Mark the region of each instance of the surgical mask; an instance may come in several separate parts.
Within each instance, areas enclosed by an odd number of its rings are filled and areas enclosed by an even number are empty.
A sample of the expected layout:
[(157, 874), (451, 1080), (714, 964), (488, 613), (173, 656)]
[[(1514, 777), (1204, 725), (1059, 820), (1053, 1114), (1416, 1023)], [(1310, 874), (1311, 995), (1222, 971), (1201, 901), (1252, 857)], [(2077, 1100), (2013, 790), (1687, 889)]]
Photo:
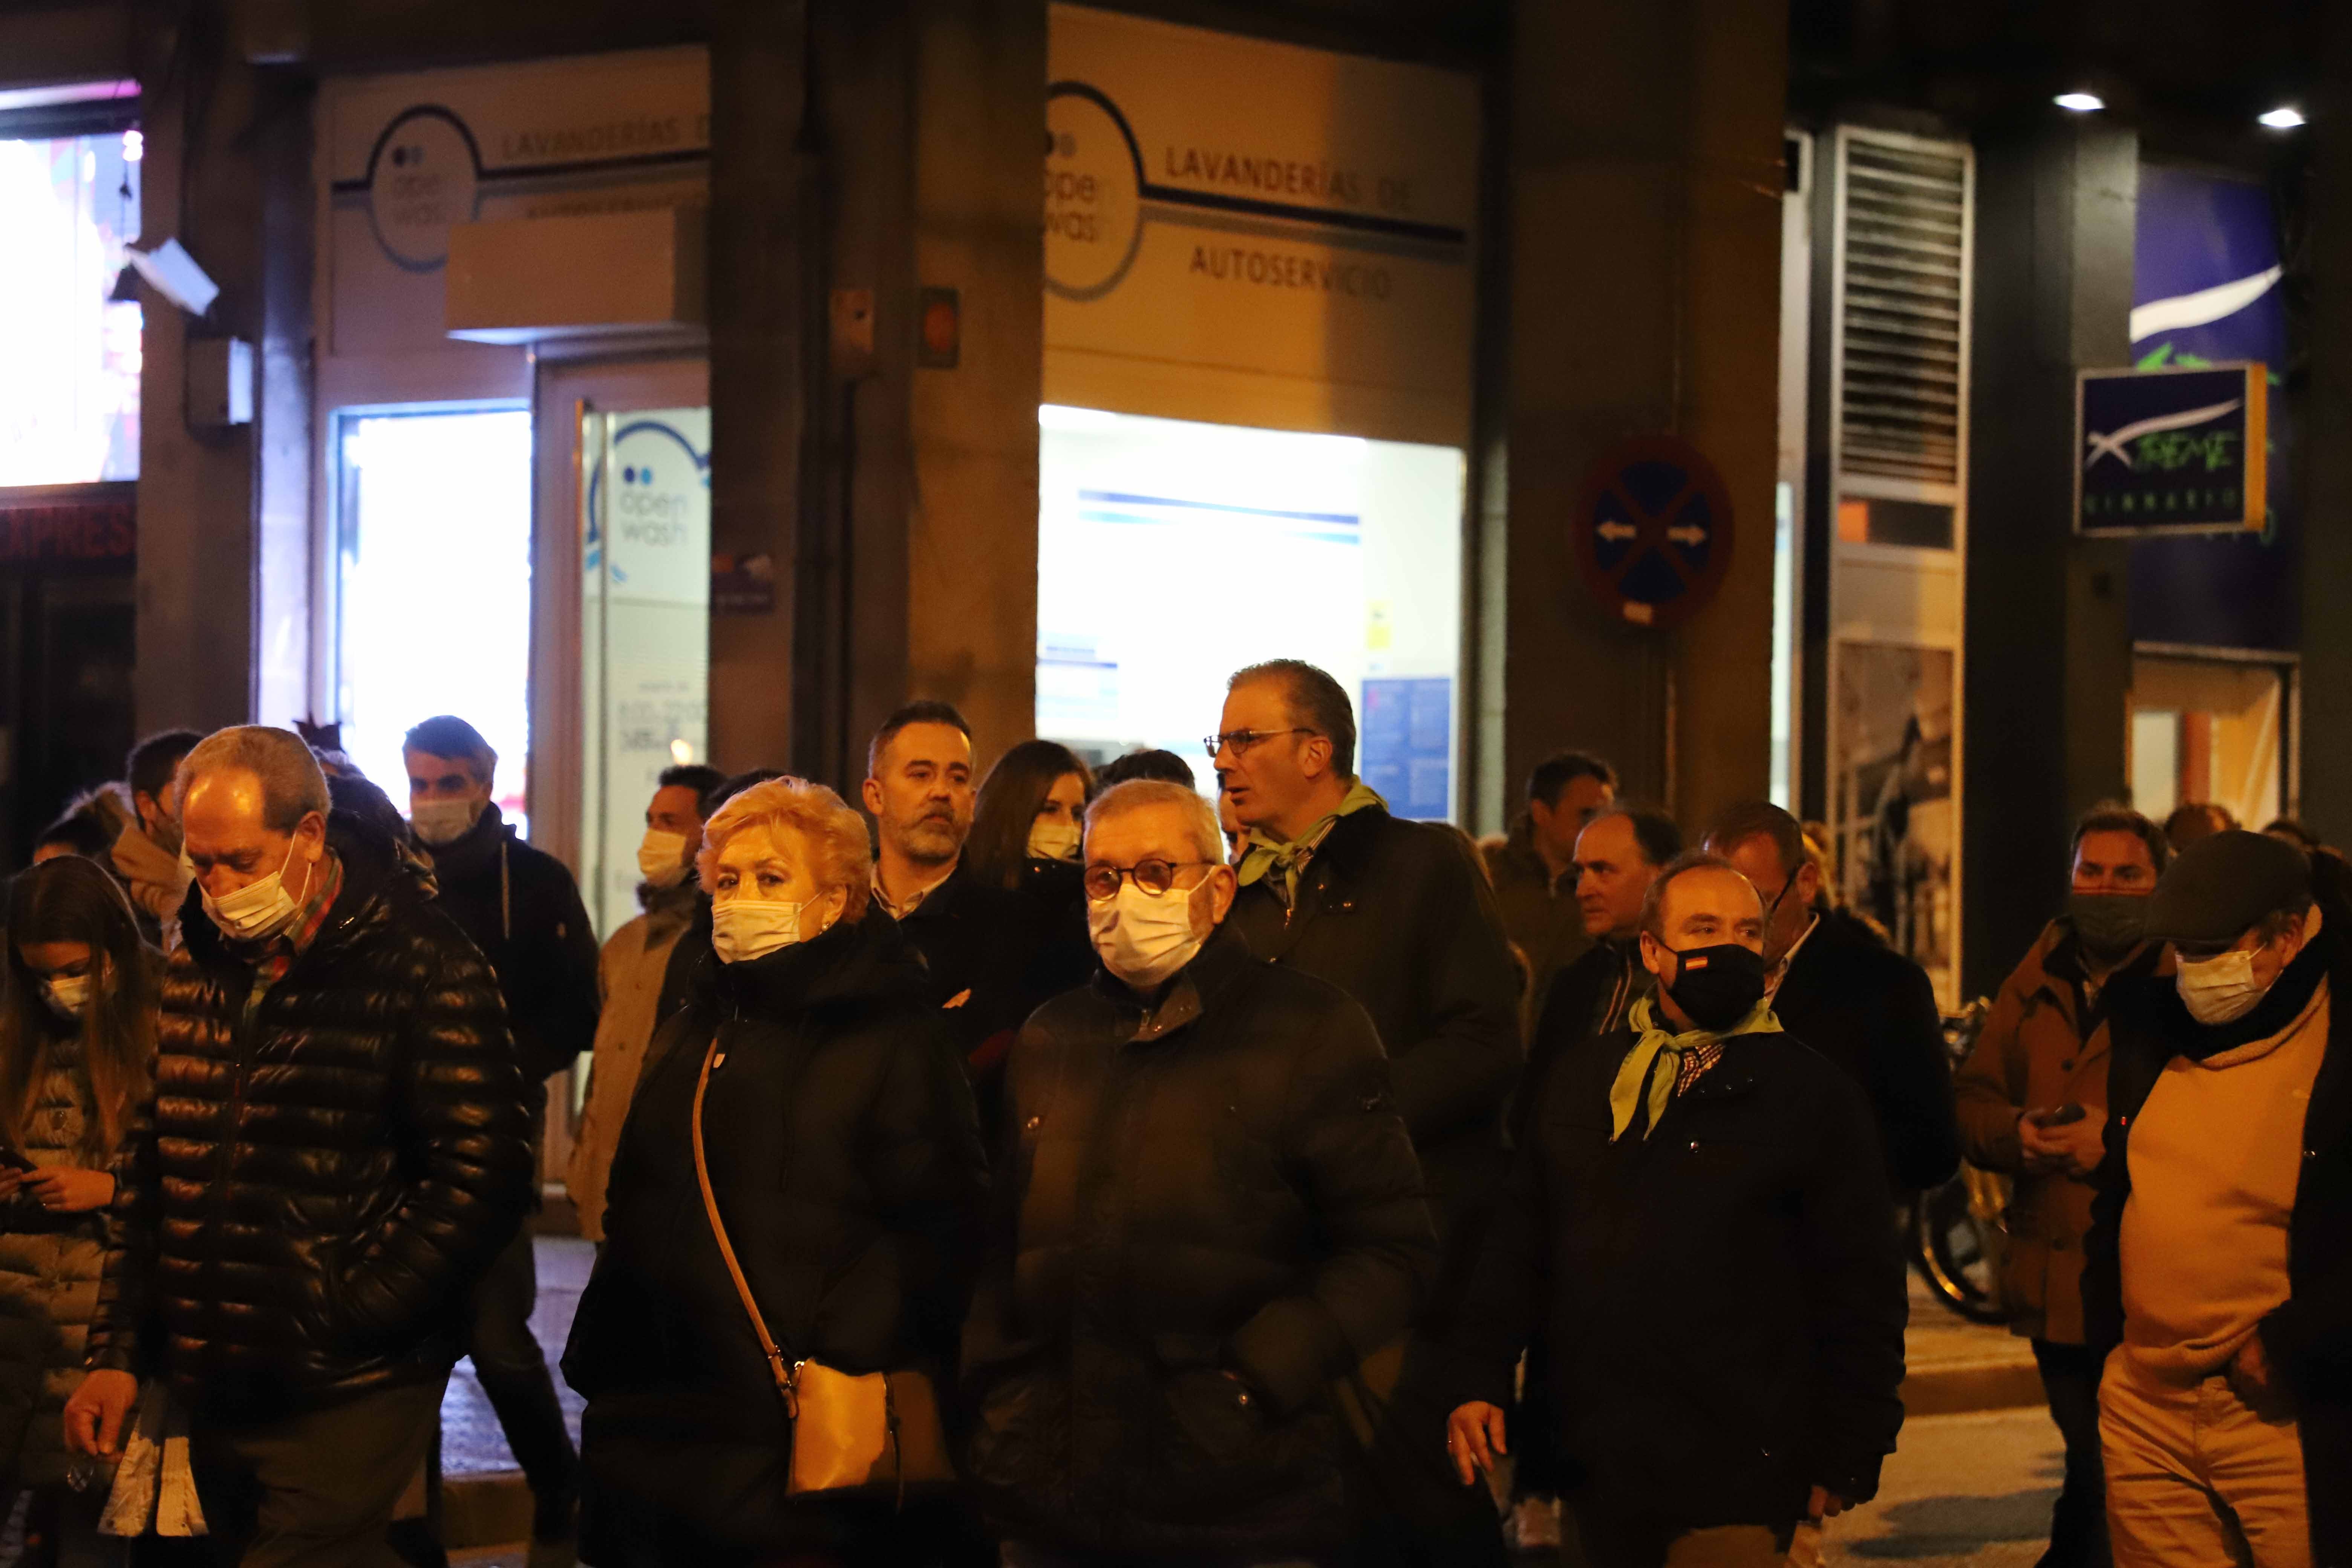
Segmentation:
[(1765, 994), (1766, 971), (1761, 953), (1735, 942), (1685, 950), (1673, 950), (1678, 962), (1675, 978), (1664, 988), (1674, 1002), (1700, 1029), (1717, 1033), (1734, 1026), (1753, 1011)]
[(418, 839), (430, 847), (446, 847), (464, 837), (479, 818), (487, 802), (470, 799), (435, 799), (412, 803), (411, 825)]
[(1034, 823), (1027, 838), (1027, 851), (1030, 857), (1040, 859), (1062, 861), (1078, 859), (1081, 848), (1082, 828), (1075, 823), (1058, 823), (1041, 820)]
[(688, 840), (685, 836), (656, 829), (647, 829), (637, 851), (637, 865), (645, 880), (656, 889), (670, 889), (682, 882), (687, 873), (686, 854)]
[(753, 961), (806, 939), (803, 927), (803, 913), (814, 899), (799, 901), (737, 899), (713, 904), (713, 948), (722, 963), (731, 963)]
[(2202, 960), (2179, 959), (2177, 969), (2176, 988), (2186, 1008), (2196, 1021), (2208, 1026), (2226, 1024), (2245, 1016), (2260, 1003), (2269, 987), (2255, 981), (2252, 969), (2253, 949), (2236, 949)]
[(1125, 880), (1112, 900), (1087, 902), (1087, 921), (1092, 943), (1108, 971), (1138, 991), (1152, 989), (1190, 963), (1206, 941), (1207, 930), (1195, 933), (1193, 896), (1201, 889), (1171, 889), (1162, 894), (1150, 893)]
[(54, 975), (44, 978), (40, 984), (49, 1005), (60, 1017), (68, 1020), (79, 1020), (87, 1008), (95, 983), (93, 974), (85, 973), (79, 975)]
[[(226, 936), (251, 942), (273, 935), (292, 921), (300, 907), (298, 900), (285, 892), (282, 868), (218, 899), (204, 890), (201, 900), (206, 915)], [(314, 862), (305, 860), (304, 897), (308, 895)]]
[(2141, 942), (2147, 899), (2145, 895), (2075, 892), (2069, 894), (2065, 911), (2083, 948), (2095, 958), (2111, 962), (2122, 958)]

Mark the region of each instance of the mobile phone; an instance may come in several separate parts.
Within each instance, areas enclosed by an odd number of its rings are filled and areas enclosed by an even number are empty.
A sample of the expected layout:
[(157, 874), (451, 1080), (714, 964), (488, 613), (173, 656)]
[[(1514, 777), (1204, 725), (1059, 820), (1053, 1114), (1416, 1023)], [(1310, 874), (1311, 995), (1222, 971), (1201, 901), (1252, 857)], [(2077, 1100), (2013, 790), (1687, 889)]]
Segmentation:
[(13, 1144), (0, 1142), (0, 1168), (12, 1169), (26, 1174), (32, 1173), (37, 1168), (34, 1163)]
[(2036, 1113), (2034, 1119), (2038, 1125), (2045, 1128), (2067, 1125), (2083, 1121), (2088, 1115), (2085, 1107), (2076, 1102), (2067, 1102), (2051, 1110)]

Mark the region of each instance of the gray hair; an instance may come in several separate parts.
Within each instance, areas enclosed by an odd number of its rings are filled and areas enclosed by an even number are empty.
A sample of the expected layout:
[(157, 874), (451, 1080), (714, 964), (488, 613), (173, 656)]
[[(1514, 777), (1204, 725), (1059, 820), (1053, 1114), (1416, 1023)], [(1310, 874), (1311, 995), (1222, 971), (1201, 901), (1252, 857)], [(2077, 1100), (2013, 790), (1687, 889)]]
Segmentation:
[(238, 771), (253, 773), (262, 786), (264, 826), (273, 832), (291, 834), (310, 814), (329, 815), (331, 806), (325, 778), (309, 745), (292, 731), (269, 726), (247, 725), (219, 729), (194, 746), (182, 761), (176, 773), (184, 804), (197, 779), (210, 773)]
[(1224, 864), (1223, 839), (1213, 807), (1195, 790), (1163, 780), (1137, 778), (1117, 784), (1098, 795), (1087, 808), (1086, 824), (1089, 832), (1099, 820), (1135, 810), (1160, 805), (1176, 806), (1181, 811), (1202, 861)]
[(1278, 682), (1294, 722), (1329, 741), (1333, 771), (1343, 778), (1354, 777), (1357, 735), (1352, 706), (1345, 687), (1327, 672), (1305, 660), (1279, 658), (1248, 666), (1234, 673), (1228, 680), (1228, 692), (1258, 681)]

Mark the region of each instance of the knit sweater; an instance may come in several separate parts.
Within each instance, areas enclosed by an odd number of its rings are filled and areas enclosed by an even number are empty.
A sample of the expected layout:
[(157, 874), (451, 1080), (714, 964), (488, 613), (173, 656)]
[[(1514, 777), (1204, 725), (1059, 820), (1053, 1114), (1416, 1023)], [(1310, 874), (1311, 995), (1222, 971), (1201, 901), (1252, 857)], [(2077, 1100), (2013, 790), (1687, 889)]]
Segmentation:
[(2126, 1345), (2136, 1362), (2169, 1383), (2190, 1384), (2227, 1365), (2266, 1315), (2289, 1299), (2288, 1226), (2301, 1172), (2304, 1125), (2329, 1035), (2330, 994), (2323, 983), (2303, 1011), (2279, 1033), (2196, 1060), (2181, 1055), (2168, 1062), (2140, 1113), (2127, 1149), (2131, 1188), (2119, 1225)]

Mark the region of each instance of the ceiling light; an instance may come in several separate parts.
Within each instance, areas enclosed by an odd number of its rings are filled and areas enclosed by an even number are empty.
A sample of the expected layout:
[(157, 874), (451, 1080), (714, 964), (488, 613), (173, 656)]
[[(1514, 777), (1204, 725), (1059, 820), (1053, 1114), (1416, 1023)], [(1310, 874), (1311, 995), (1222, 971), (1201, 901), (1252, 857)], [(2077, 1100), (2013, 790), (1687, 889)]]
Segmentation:
[(2292, 106), (2280, 106), (2258, 116), (2259, 123), (2274, 130), (2290, 130), (2304, 126), (2306, 121), (2303, 112)]
[(2095, 94), (2084, 91), (2072, 91), (2057, 95), (2053, 101), (2060, 107), (2076, 112), (2090, 112), (2101, 110), (2105, 107), (2104, 100)]

